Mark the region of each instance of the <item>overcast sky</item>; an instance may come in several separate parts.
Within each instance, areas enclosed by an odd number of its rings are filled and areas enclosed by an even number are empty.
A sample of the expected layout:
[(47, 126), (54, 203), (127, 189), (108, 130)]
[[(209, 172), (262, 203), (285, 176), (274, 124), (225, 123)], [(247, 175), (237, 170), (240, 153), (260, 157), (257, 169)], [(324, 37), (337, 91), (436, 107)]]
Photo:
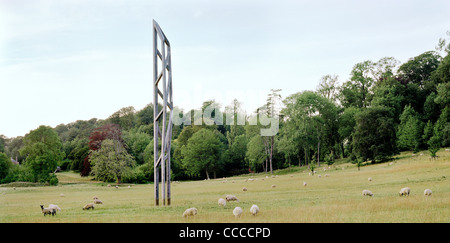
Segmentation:
[(450, 0), (345, 1), (334, 0), (262, 1), (154, 0), (77, 1), (73, 0), (0, 0), (0, 133), (9, 137), (22, 136), (41, 125), (55, 126), (59, 124), (94, 118), (104, 119), (121, 108), (133, 105), (138, 111), (152, 101), (152, 18), (157, 21), (170, 41), (172, 54), (174, 104), (183, 109), (199, 108), (204, 100), (213, 99), (225, 106), (237, 97), (248, 114), (264, 103), (271, 88), (282, 88), (282, 98), (299, 91), (315, 89), (321, 77), (327, 74), (338, 74), (340, 83), (347, 80), (354, 64), (367, 60), (377, 61), (383, 57), (394, 57), (402, 63), (426, 51), (432, 50), (450, 27)]

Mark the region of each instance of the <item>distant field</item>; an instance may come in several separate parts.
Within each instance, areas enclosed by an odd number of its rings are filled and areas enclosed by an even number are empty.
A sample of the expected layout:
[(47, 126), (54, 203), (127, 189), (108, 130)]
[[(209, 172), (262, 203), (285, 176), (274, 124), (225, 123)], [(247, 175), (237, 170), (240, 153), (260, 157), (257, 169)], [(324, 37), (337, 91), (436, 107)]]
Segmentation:
[[(122, 185), (117, 189), (104, 183), (81, 177), (77, 173), (68, 172), (58, 173), (60, 186), (34, 187), (0, 187), (0, 222), (446, 222), (450, 222), (450, 153), (441, 149), (438, 153), (439, 160), (429, 160), (429, 152), (423, 151), (425, 155), (412, 157), (410, 153), (402, 153), (397, 159), (390, 162), (363, 166), (359, 172), (355, 165), (339, 161), (329, 169), (325, 164), (316, 169), (317, 175), (310, 176), (306, 168), (276, 171), (276, 178), (266, 178), (266, 174), (243, 175), (235, 177), (205, 181), (172, 183), (172, 206), (154, 206), (153, 185)], [(47, 206), (52, 203), (58, 205), (63, 209), (54, 216), (43, 216), (39, 204)], [(92, 201), (92, 196), (98, 196), (105, 204), (96, 206), (95, 210), (83, 211), (81, 207)], [(241, 202), (228, 202), (225, 208), (218, 206), (217, 202), (218, 198), (224, 198), (228, 194), (235, 194)], [(183, 218), (182, 213), (188, 207), (196, 207), (199, 215), (189, 218)], [(401, 188), (407, 186), (411, 188), (411, 196), (399, 198), (398, 193)], [(243, 207), (244, 212), (240, 219), (235, 219), (232, 210), (237, 206)], [(248, 212), (252, 204), (257, 204), (261, 211), (255, 218)], [(374, 197), (364, 197), (360, 194), (364, 188), (374, 192)], [(434, 192), (430, 197), (423, 196), (423, 191), (428, 188)], [(242, 191), (243, 187), (249, 188), (246, 192)], [(368, 182), (368, 177), (373, 177), (372, 181)], [(255, 181), (246, 181), (252, 177)], [(309, 185), (303, 186), (304, 180)]]

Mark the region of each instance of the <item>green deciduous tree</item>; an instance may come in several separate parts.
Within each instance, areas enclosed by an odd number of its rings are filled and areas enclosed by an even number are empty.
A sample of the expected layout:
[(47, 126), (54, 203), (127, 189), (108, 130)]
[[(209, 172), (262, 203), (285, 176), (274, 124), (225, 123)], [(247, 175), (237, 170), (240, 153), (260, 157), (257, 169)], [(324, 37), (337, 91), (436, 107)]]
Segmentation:
[(374, 107), (370, 107), (357, 114), (355, 118), (356, 122), (355, 131), (353, 135), (353, 147), (358, 156), (364, 160), (362, 161), (371, 160), (373, 163), (376, 160), (382, 160), (391, 156), (397, 152), (396, 143), (396, 136), (395, 125), (392, 114), (388, 108), (381, 106), (376, 106)]
[(191, 138), (189, 138), (186, 146), (181, 147), (182, 160), (182, 164), (187, 174), (190, 176), (199, 177), (201, 172), (205, 172), (206, 178), (208, 179), (210, 178), (209, 173), (212, 172), (215, 174), (221, 165), (221, 157), (223, 150), (223, 144), (220, 140), (219, 136), (213, 131), (209, 129), (203, 128), (197, 132), (193, 134)]
[(89, 156), (91, 164), (91, 175), (93, 175), (98, 179), (104, 181), (109, 181), (117, 179), (117, 183), (121, 183), (122, 176), (129, 169), (135, 165), (135, 162), (133, 157), (127, 153), (126, 149), (123, 146), (119, 141), (110, 139), (104, 139), (101, 144), (101, 148), (97, 150), (91, 150)]
[(46, 126), (41, 126), (37, 129), (32, 131), (23, 138), (23, 147), (19, 152), (26, 157), (25, 165), (29, 167), (34, 176), (34, 182), (38, 181), (43, 182), (53, 180), (57, 177), (49, 176), (49, 173), (54, 172), (57, 166), (58, 161), (60, 161), (65, 157), (64, 152), (61, 151), (62, 145), (57, 133), (50, 127)]

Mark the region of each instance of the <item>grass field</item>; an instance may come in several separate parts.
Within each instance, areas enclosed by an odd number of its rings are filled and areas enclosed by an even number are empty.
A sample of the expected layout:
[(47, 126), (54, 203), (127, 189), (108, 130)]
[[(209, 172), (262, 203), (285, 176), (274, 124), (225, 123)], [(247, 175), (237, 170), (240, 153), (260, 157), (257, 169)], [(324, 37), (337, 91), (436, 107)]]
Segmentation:
[[(396, 159), (390, 162), (363, 166), (359, 172), (355, 165), (340, 160), (328, 170), (323, 170), (324, 166), (316, 168), (317, 174), (311, 177), (305, 167), (275, 171), (276, 178), (266, 178), (266, 174), (243, 175), (224, 179), (172, 183), (172, 206), (154, 206), (153, 185), (121, 185), (118, 189), (114, 187), (107, 187), (105, 183), (93, 181), (89, 178), (81, 178), (78, 174), (70, 172), (58, 173), (59, 186), (35, 187), (0, 187), (0, 222), (226, 222), (450, 222), (450, 153), (443, 150), (438, 151), (439, 160), (430, 160), (427, 150), (422, 152), (426, 155), (413, 157), (408, 152), (400, 154)], [(63, 210), (55, 216), (43, 216), (39, 205), (43, 204), (47, 207), (50, 203), (59, 205)], [(217, 203), (218, 198), (224, 198), (228, 194), (235, 194), (241, 202), (228, 202), (225, 207), (219, 207)], [(104, 204), (96, 206), (95, 210), (81, 210), (85, 204), (91, 202), (93, 196), (98, 196)], [(196, 207), (199, 213), (195, 217), (183, 218), (182, 213), (188, 207)], [(399, 198), (398, 193), (401, 188), (407, 186), (411, 188), (411, 196)], [(255, 217), (250, 214), (249, 210), (252, 204), (257, 204), (260, 208), (260, 213)], [(245, 211), (237, 220), (231, 212), (238, 205)], [(364, 197), (360, 194), (364, 188), (374, 192), (374, 197)], [(434, 192), (430, 197), (423, 196), (423, 191), (428, 188)], [(247, 181), (251, 176), (255, 181)], [(372, 181), (368, 182), (368, 177), (373, 177)], [(249, 188), (245, 193), (243, 187)], [(308, 184), (305, 188), (304, 181)]]

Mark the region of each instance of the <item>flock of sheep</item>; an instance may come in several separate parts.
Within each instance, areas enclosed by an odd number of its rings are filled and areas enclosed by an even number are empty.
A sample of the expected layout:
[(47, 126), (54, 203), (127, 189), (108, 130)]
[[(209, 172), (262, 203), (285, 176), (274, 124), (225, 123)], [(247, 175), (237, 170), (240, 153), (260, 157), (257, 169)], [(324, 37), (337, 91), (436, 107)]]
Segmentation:
[[(228, 201), (235, 201), (239, 202), (239, 200), (236, 196), (232, 195), (227, 195), (224, 199), (219, 197), (218, 205), (225, 207)], [(197, 208), (187, 208), (183, 214), (183, 217), (193, 216), (197, 215), (198, 211)], [(412, 190), (408, 187), (400, 189), (399, 196), (409, 196)], [(234, 207), (233, 213), (236, 218), (239, 218), (243, 212), (243, 209), (240, 207)], [(254, 203), (250, 209), (251, 214), (254, 216), (260, 211), (259, 207), (256, 205)], [(363, 196), (371, 196), (375, 195), (369, 190), (365, 189), (361, 192)], [(430, 189), (424, 189), (424, 196), (432, 196), (432, 190)], [(250, 178), (244, 181), (249, 182), (257, 180), (257, 179)], [(307, 182), (303, 181), (303, 186), (305, 187), (308, 185)], [(316, 174), (316, 170), (309, 174), (310, 176)], [(249, 190), (245, 187), (242, 188), (243, 192)], [(373, 180), (370, 176), (368, 179), (369, 183)], [(227, 181), (225, 178), (221, 183), (226, 183)], [(277, 186), (274, 184), (270, 187), (274, 188)], [(325, 173), (325, 177), (329, 177), (329, 175)], [(321, 179), (321, 174), (317, 176)], [(271, 176), (275, 178), (279, 176)], [(326, 169), (324, 167), (324, 172)], [(268, 177), (266, 175), (266, 180)], [(234, 180), (231, 182), (234, 183)]]
[[(44, 205), (40, 205), (42, 212), (44, 216), (49, 215), (56, 216), (56, 212), (62, 210), (59, 206), (51, 203), (48, 207), (44, 208)], [(218, 205), (224, 207), (226, 206), (227, 202), (233, 201), (240, 202), (240, 200), (234, 195), (228, 195), (224, 198), (218, 198)], [(93, 196), (93, 203), (88, 203), (82, 207), (83, 210), (87, 210), (94, 209), (94, 204), (104, 204), (97, 196)], [(198, 214), (197, 208), (193, 207), (185, 210), (182, 217), (194, 216)], [(243, 208), (236, 206), (232, 212), (235, 218), (240, 218), (243, 212)], [(408, 187), (400, 189), (399, 196), (409, 196), (412, 190)], [(250, 213), (254, 216), (258, 214), (260, 210), (256, 204), (253, 204), (250, 209)], [(361, 192), (363, 196), (374, 196), (374, 193), (369, 190), (365, 189)], [(429, 189), (425, 189), (424, 194), (426, 196), (431, 196), (433, 192)], [(250, 178), (244, 181), (250, 182), (258, 179)], [(305, 187), (308, 185), (307, 182), (303, 181), (303, 186)], [(317, 172), (313, 170), (312, 174), (310, 172), (309, 175), (314, 175)], [(270, 188), (274, 188), (277, 186), (273, 183)], [(373, 179), (369, 176), (368, 180), (370, 183)], [(241, 190), (246, 191), (248, 190), (245, 186)], [(329, 177), (329, 175), (325, 173), (325, 177)], [(225, 179), (223, 182), (224, 183), (228, 182)], [(107, 187), (112, 187), (109, 183)], [(64, 193), (59, 196), (64, 197)], [(271, 176), (275, 178), (279, 176)], [(319, 179), (322, 176), (318, 175)], [(266, 180), (268, 177), (266, 175)], [(324, 167), (324, 171), (326, 170)], [(232, 182), (234, 183), (234, 179)]]
[[(404, 187), (406, 188), (402, 188), (399, 193), (399, 196), (409, 196), (411, 191), (409, 187)], [(366, 189), (362, 191), (362, 195), (365, 196), (371, 196), (375, 195), (369, 190), (366, 190)], [(424, 195), (427, 196), (431, 196), (432, 194), (432, 190), (430, 189), (425, 189), (424, 191)], [(371, 178), (369, 178), (370, 180), (368, 181), (371, 181)]]
[[(41, 209), (42, 212), (44, 216), (48, 215), (52, 215), (52, 216), (56, 215), (56, 211), (61, 211), (61, 208), (57, 205), (53, 204), (49, 204), (49, 206), (45, 208), (44, 209), (44, 205), (40, 205)], [(96, 196), (93, 197), (93, 201), (92, 203), (88, 203), (85, 205), (84, 205), (82, 209), (85, 210), (94, 209), (94, 204), (103, 204), (103, 202)], [(64, 197), (64, 194), (60, 194), (61, 197)]]
[[(240, 202), (238, 198), (236, 196), (232, 195), (228, 195), (224, 198), (226, 199), (220, 198), (219, 197), (218, 204), (220, 206), (221, 206), (225, 207), (228, 201), (235, 201)], [(184, 217), (193, 216), (197, 215), (198, 211), (197, 208), (189, 208), (184, 211), (183, 216)], [(233, 211), (232, 211), (235, 218), (239, 218), (242, 214), (244, 210), (240, 207), (235, 207)], [(257, 205), (253, 204), (250, 209), (250, 213), (254, 216), (255, 216), (259, 213), (260, 209)]]

